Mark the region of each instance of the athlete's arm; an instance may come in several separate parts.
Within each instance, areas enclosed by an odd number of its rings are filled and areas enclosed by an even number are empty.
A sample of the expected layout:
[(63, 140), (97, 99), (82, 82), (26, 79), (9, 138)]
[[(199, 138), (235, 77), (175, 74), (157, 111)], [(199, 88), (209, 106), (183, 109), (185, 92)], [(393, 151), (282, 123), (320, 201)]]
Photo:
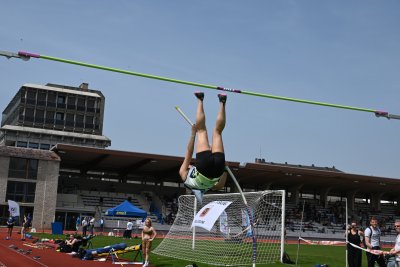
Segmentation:
[(150, 241), (153, 241), (157, 234), (157, 233), (154, 227), (152, 227), (153, 233), (152, 237), (151, 237)]
[[(371, 241), (369, 234), (368, 234), (364, 236), (365, 240), (365, 243), (367, 248), (372, 249), (372, 244), (371, 246), (370, 239)], [(365, 232), (369, 230), (368, 228)]]
[(186, 179), (186, 178), (192, 157), (193, 156), (195, 139), (196, 135), (196, 126), (194, 125), (192, 126), (191, 135), (188, 144), (186, 154), (183, 162), (180, 168), (179, 173), (183, 181), (183, 183)]

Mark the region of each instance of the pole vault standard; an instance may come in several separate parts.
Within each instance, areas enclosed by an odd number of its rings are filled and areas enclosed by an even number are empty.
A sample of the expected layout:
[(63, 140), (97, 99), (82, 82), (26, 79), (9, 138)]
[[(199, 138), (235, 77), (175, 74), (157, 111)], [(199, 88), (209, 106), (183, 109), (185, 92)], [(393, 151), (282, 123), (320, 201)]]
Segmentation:
[(19, 58), (26, 61), (32, 58), (47, 59), (45, 60), (57, 61), (63, 63), (76, 65), (119, 73), (164, 81), (169, 82), (205, 88), (225, 91), (267, 98), (315, 105), (358, 111), (373, 113), (378, 117), (384, 117), (388, 119), (400, 119), (400, 115), (389, 114), (388, 112), (379, 110), (342, 105), (300, 99), (253, 92), (237, 89), (227, 88), (219, 86), (210, 85), (187, 81), (152, 75), (148, 74), (124, 70), (120, 69), (97, 65), (54, 57), (21, 51), (14, 53), (6, 51), (0, 51), (0, 55), (10, 58)]

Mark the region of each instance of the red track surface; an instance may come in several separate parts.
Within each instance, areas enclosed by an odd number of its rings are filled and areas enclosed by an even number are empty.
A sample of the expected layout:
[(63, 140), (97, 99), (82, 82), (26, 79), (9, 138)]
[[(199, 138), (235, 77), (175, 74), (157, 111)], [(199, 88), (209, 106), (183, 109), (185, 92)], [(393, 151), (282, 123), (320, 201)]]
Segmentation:
[[(107, 262), (88, 261), (84, 261), (64, 253), (56, 252), (55, 249), (41, 249), (25, 246), (23, 241), (20, 240), (20, 235), (14, 231), (11, 240), (6, 240), (6, 228), (0, 229), (0, 267), (47, 267), (45, 266), (54, 267), (74, 266), (81, 267), (79, 266), (86, 267), (97, 266), (101, 267), (112, 266), (122, 266), (118, 264), (112, 264), (110, 258)], [(25, 251), (31, 248), (32, 252), (28, 256), (15, 249), (9, 247), (10, 245), (14, 245)], [(36, 260), (32, 257), (39, 256), (41, 259)], [(143, 265), (123, 265), (126, 266), (132, 266), (137, 267)], [(32, 239), (27, 239), (28, 243), (32, 243)]]

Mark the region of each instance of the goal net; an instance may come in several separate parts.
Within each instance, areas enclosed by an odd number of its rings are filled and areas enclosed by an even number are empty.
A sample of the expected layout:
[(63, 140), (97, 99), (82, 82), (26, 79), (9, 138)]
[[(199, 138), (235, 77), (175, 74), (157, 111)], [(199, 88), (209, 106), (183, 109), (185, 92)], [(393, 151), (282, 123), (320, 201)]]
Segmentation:
[(244, 204), (241, 194), (237, 193), (223, 194), (205, 194), (203, 200), (203, 206), (215, 201), (227, 201), (232, 202), (222, 213), (209, 231), (200, 227), (191, 227), (194, 218), (198, 211), (202, 208), (193, 195), (181, 195), (178, 200), (179, 208), (174, 222), (165, 238), (153, 252), (159, 255), (206, 264), (222, 266), (230, 266), (264, 264), (280, 261), (283, 253), (284, 223), (284, 199), (285, 194), (283, 190), (275, 191), (249, 192), (244, 193), (248, 206)]

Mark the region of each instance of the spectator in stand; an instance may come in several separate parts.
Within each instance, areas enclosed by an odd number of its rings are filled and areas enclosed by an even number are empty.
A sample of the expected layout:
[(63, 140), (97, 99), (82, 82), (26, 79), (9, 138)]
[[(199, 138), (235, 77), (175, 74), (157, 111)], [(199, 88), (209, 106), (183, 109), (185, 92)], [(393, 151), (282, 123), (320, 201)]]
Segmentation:
[(13, 228), (15, 223), (15, 219), (11, 216), (11, 212), (10, 215), (7, 221), (7, 226), (8, 230), (6, 239), (8, 240), (11, 239)]
[(84, 238), (87, 234), (88, 221), (87, 217), (84, 217), (82, 221), (82, 234)]
[(162, 205), (162, 219), (161, 224), (164, 224), (165, 222), (165, 218), (164, 220), (167, 211), (166, 208), (166, 206), (164, 202)]
[(358, 246), (361, 246), (361, 236), (364, 234), (358, 229), (356, 221), (352, 221), (350, 228), (347, 232), (347, 236), (348, 240), (347, 248), (348, 254), (347, 253), (348, 262), (348, 266), (351, 267), (361, 267), (362, 258), (362, 254), (360, 249), (357, 248), (352, 246), (351, 244)]
[[(381, 232), (379, 227), (378, 224), (378, 219), (375, 217), (371, 217), (370, 222), (370, 226), (365, 229), (364, 235), (366, 248), (373, 250), (381, 250), (380, 243)], [(386, 267), (385, 259), (384, 259), (383, 255), (377, 255), (367, 252), (366, 253), (367, 257), (368, 267), (374, 267), (376, 261), (380, 267)]]
[(395, 247), (390, 250), (390, 254), (395, 255), (395, 261), (396, 267), (400, 267), (400, 219), (398, 219), (395, 221), (395, 225), (394, 225), (397, 236), (395, 242)]
[(173, 222), (173, 216), (172, 212), (170, 212), (167, 217), (167, 222), (170, 226)]
[(380, 230), (381, 228), (381, 235), (384, 236), (385, 236), (386, 230), (387, 232), (386, 225), (384, 224), (382, 224)]

